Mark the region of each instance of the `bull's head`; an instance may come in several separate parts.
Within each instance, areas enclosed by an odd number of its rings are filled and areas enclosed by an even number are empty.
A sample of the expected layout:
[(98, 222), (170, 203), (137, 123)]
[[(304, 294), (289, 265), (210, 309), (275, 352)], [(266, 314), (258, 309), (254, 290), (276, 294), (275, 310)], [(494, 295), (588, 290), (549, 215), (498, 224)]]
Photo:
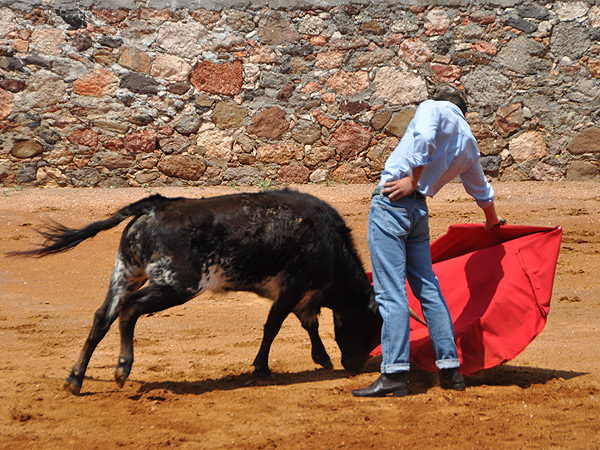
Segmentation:
[[(352, 372), (357, 372), (361, 370), (368, 358), (370, 354), (380, 343), (382, 320), (375, 298), (374, 290), (371, 287), (370, 292), (369, 300), (366, 306), (356, 306), (343, 311), (334, 312), (335, 337), (342, 354), (342, 364), (345, 369)], [(424, 325), (428, 324), (409, 306), (409, 315), (418, 322)]]
[(361, 370), (366, 362), (372, 350), (379, 345), (382, 320), (373, 302), (365, 308), (353, 307), (343, 311), (334, 312), (334, 318), (335, 338), (342, 354), (342, 365), (348, 371), (353, 372), (357, 372)]

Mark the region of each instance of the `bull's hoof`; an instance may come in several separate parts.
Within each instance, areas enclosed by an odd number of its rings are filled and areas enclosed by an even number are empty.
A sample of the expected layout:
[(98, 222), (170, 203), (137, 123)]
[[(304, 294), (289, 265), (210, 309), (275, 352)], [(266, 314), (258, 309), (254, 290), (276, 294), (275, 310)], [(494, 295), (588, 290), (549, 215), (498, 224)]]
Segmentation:
[(313, 361), (317, 364), (328, 370), (333, 369), (333, 364), (331, 360), (328, 355), (324, 354), (326, 355), (313, 355)]
[(114, 377), (116, 382), (119, 387), (119, 388), (123, 388), (124, 385), (129, 375), (130, 371), (130, 367), (129, 367), (118, 365), (114, 373)]
[(79, 395), (80, 394), (81, 386), (81, 382), (75, 378), (70, 376), (64, 380), (63, 388), (67, 391), (75, 395)]
[(272, 373), (268, 367), (264, 368), (259, 367), (255, 367), (253, 374), (255, 377), (264, 379), (269, 378), (272, 374)]

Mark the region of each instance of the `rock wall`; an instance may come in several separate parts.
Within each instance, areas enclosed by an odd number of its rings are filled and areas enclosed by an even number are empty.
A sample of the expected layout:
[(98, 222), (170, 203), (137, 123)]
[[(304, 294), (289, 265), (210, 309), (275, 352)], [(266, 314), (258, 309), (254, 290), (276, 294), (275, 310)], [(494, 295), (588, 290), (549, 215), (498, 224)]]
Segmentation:
[(0, 181), (1, 185), (100, 186), (135, 186), (236, 184), (240, 185), (327, 182), (363, 183), (377, 180), (387, 156), (396, 145), (419, 102), (448, 86), (465, 90), (471, 109), (467, 118), (480, 144), (483, 168), (491, 178), (506, 180), (549, 180), (598, 178), (600, 162), (600, 5), (587, 2), (536, 2), (513, 0), (480, 1), (446, 0), (434, 6), (421, 6), (415, 1), (253, 1), (185, 1), (67, 1), (1, 0), (0, 7)]

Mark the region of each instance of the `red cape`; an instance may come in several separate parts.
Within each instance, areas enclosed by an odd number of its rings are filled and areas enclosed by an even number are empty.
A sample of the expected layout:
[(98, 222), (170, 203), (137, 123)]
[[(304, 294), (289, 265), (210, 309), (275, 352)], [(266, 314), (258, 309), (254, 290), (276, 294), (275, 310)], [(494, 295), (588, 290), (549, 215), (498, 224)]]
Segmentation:
[[(505, 225), (491, 232), (485, 230), (482, 224), (451, 225), (446, 233), (431, 244), (433, 266), (454, 322), (458, 352), (461, 362), (461, 373), (468, 375), (499, 365), (516, 357), (544, 328), (549, 309), (562, 232), (560, 227), (553, 228)], [(411, 319), (411, 358), (420, 368), (436, 372), (435, 359), (426, 326)], [(422, 317), (420, 304), (407, 285), (409, 306)], [(381, 353), (380, 345), (370, 354), (374, 356)]]

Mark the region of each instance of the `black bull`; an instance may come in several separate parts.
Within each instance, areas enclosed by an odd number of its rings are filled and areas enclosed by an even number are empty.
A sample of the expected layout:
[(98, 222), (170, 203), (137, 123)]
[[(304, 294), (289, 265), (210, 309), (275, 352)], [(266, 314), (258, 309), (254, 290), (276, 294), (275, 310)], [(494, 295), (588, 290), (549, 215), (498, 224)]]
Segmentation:
[(263, 339), (253, 365), (258, 376), (269, 375), (268, 357), (271, 345), (286, 317), (293, 312), (310, 335), (313, 361), (326, 368), (333, 367), (318, 333), (318, 315), (322, 306), (333, 310), (335, 339), (341, 351), (343, 368), (352, 371), (360, 371), (379, 337), (381, 319), (374, 306), (372, 288), (353, 244), (350, 231), (338, 213), (325, 202), (307, 194), (285, 190), (224, 196), (202, 199), (170, 198), (153, 195), (122, 208), (108, 219), (92, 223), (82, 229), (73, 229), (57, 224), (39, 232), (47, 239), (41, 248), (13, 254), (41, 256), (68, 250), (101, 231), (112, 228), (129, 217), (133, 217), (124, 230), (105, 302), (96, 312), (91, 330), (78, 359), (65, 383), (65, 389), (78, 395), (92, 353), (118, 317), (121, 343), (115, 378), (119, 386), (123, 386), (132, 368), (134, 327), (139, 316), (185, 303), (205, 290), (229, 290), (254, 292), (273, 301), (264, 329)]

